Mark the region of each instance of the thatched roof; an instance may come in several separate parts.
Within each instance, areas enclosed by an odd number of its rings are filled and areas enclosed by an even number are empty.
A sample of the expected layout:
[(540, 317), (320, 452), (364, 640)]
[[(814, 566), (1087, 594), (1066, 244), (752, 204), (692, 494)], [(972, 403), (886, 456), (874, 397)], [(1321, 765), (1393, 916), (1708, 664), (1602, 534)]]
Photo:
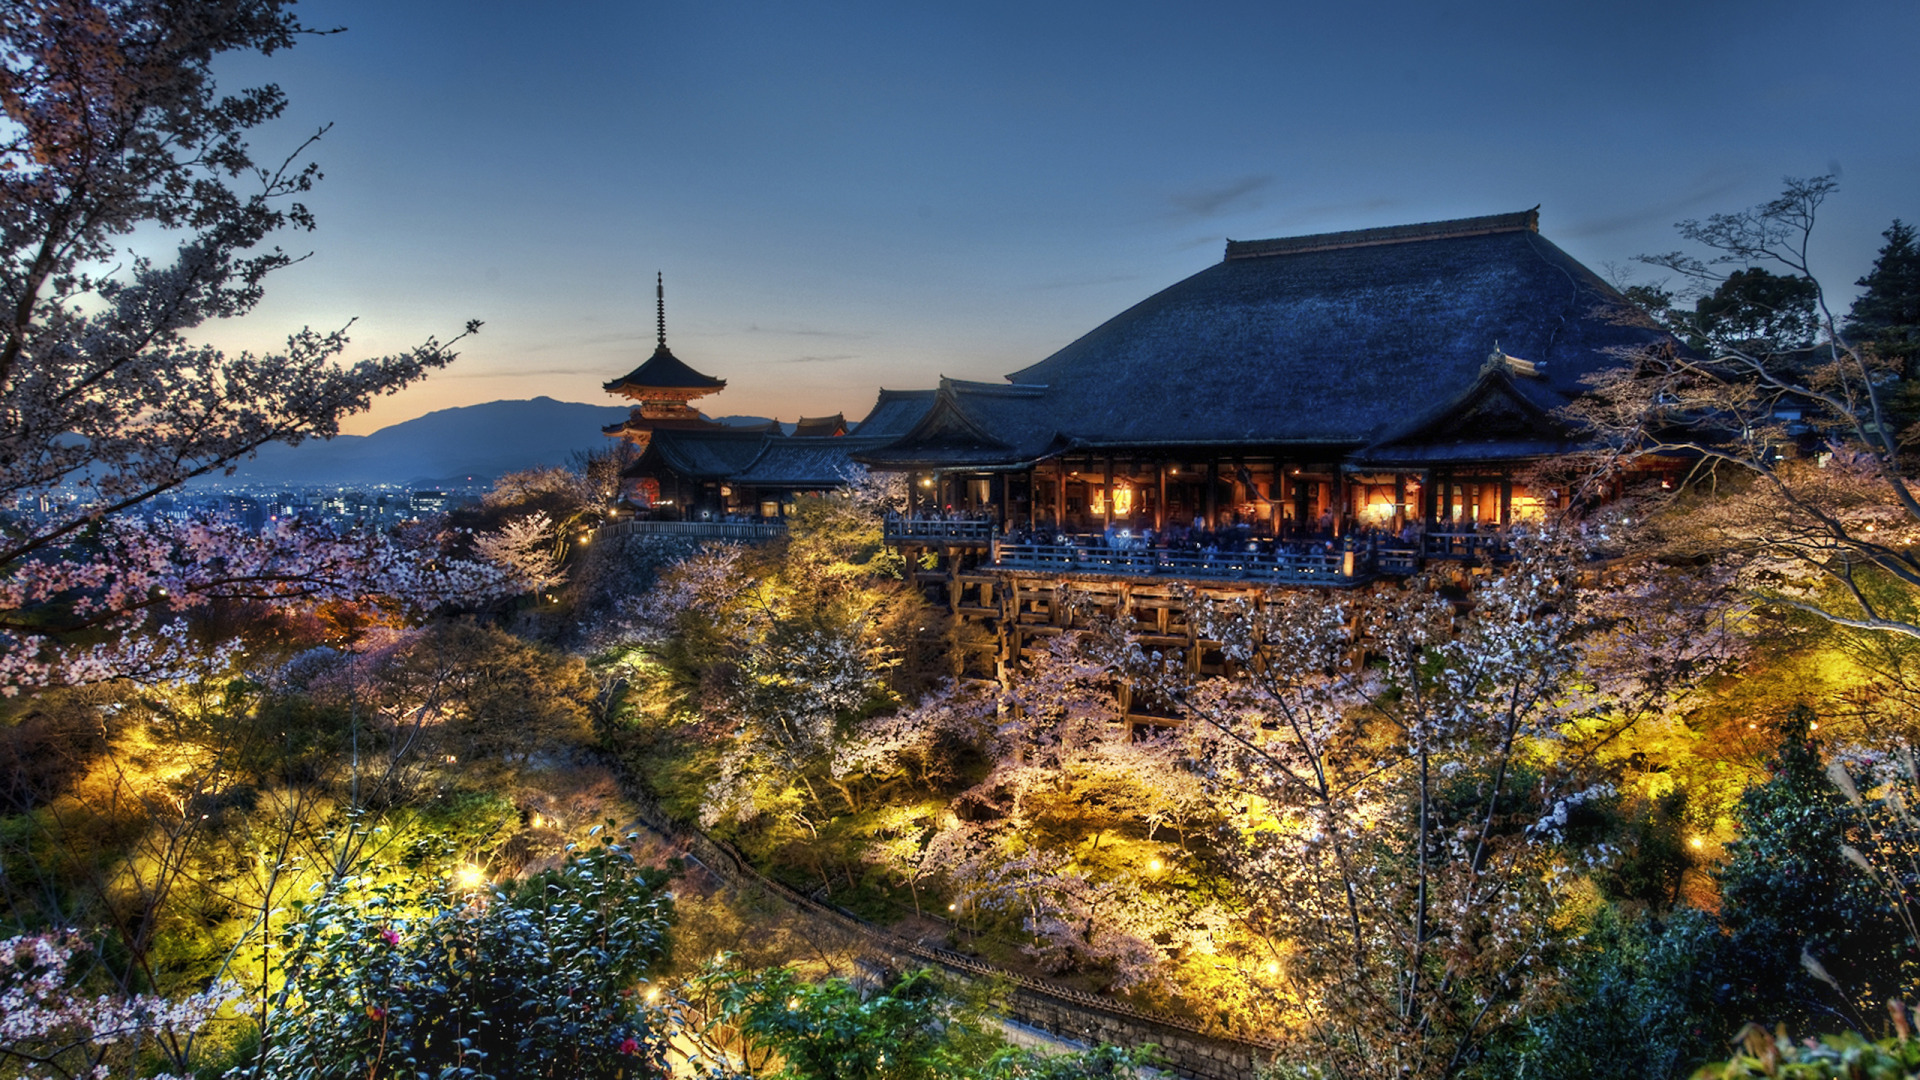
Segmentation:
[(1229, 242), (1224, 260), (1136, 304), (1046, 359), (1006, 377), (1011, 385), (943, 381), (927, 414), (891, 446), (863, 457), (880, 466), (1014, 466), (1069, 447), (1228, 446), (1311, 446), (1344, 452), (1383, 440), (1438, 402), (1455, 401), (1475, 385), (1484, 362), (1495, 350), (1526, 359), (1536, 372), (1524, 394), (1549, 411), (1581, 392), (1581, 379), (1618, 361), (1618, 351), (1671, 341), (1606, 282), (1538, 234), (1536, 211), (1277, 240)]

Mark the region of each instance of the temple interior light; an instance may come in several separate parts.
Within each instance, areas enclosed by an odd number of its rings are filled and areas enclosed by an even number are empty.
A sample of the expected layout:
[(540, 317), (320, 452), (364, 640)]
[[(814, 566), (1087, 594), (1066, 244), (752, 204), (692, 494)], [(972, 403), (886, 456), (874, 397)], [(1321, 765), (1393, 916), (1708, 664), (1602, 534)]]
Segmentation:
[(1118, 516), (1125, 516), (1131, 514), (1133, 507), (1133, 488), (1126, 486), (1114, 488), (1113, 497), (1114, 514)]

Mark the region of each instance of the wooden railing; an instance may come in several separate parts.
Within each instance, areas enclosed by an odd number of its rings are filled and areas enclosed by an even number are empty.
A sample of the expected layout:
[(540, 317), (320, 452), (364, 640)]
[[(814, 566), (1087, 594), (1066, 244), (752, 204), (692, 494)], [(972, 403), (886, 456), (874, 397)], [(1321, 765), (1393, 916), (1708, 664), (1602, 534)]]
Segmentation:
[(784, 522), (682, 521), (658, 521), (637, 519), (610, 523), (600, 528), (599, 535), (608, 536), (643, 535), (750, 542), (764, 541), (785, 534), (787, 528)]
[(1373, 567), (1377, 574), (1395, 576), (1409, 576), (1418, 572), (1422, 558), (1417, 547), (1397, 544), (1384, 545), (1375, 549), (1372, 554)]
[(1421, 539), (1423, 557), (1431, 559), (1464, 560), (1476, 561), (1486, 557), (1501, 561), (1511, 555), (1507, 539), (1498, 533), (1468, 532), (1428, 532)]
[(926, 517), (905, 517), (889, 515), (884, 524), (884, 538), (888, 543), (915, 542), (979, 545), (990, 544), (998, 528), (994, 521), (983, 519), (960, 519), (954, 520)]
[(1203, 579), (1272, 581), (1278, 583), (1346, 585), (1371, 575), (1372, 569), (1365, 549), (1307, 552), (1211, 552), (1135, 547), (1108, 547), (1098, 544), (1000, 543), (994, 544), (992, 564), (999, 569)]

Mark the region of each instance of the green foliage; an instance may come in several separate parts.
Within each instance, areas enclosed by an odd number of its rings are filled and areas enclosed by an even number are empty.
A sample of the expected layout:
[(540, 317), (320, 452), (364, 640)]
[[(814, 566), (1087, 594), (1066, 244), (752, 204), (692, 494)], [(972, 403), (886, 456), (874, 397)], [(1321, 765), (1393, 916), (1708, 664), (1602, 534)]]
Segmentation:
[(1754, 1024), (1741, 1031), (1739, 1050), (1727, 1061), (1704, 1066), (1694, 1074), (1696, 1080), (1730, 1080), (1765, 1077), (1774, 1080), (1915, 1080), (1920, 1077), (1920, 1041), (1910, 1037), (1904, 1022), (1904, 1007), (1896, 1003), (1892, 1006), (1902, 1031), (1897, 1036), (1872, 1043), (1854, 1032), (1797, 1042), (1789, 1038), (1783, 1025), (1771, 1034)]
[[(1857, 341), (1872, 344), (1883, 356), (1910, 360), (1920, 354), (1920, 251), (1914, 227), (1896, 219), (1882, 235), (1886, 240), (1871, 271), (1855, 283), (1866, 290), (1852, 304), (1845, 332)], [(1920, 376), (1920, 372), (1907, 371), (1908, 380)]]
[(665, 1032), (636, 992), (637, 984), (667, 957), (671, 899), (660, 891), (667, 875), (638, 867), (628, 850), (605, 839), (595, 848), (574, 852), (561, 867), (520, 881), (468, 890), (444, 884), (423, 891), (393, 883), (357, 890), (351, 882), (323, 893), (282, 936), (284, 985), (268, 1015), (259, 1056), (232, 1075), (292, 1080), (434, 1076), (489, 1078), (664, 1076)]
[(1084, 1078), (1137, 1076), (1143, 1058), (1108, 1045), (1082, 1053), (1044, 1055), (1010, 1046), (989, 1026), (993, 994), (924, 969), (910, 972), (888, 986), (865, 993), (842, 978), (808, 983), (786, 968), (754, 972), (713, 971), (695, 982), (713, 1004), (713, 1016), (741, 1041), (748, 1062), (769, 1054), (773, 1070), (759, 1074), (771, 1080), (1080, 1080)]
[(1810, 348), (1814, 343), (1820, 327), (1817, 309), (1819, 288), (1811, 278), (1794, 275), (1778, 275), (1757, 267), (1731, 272), (1710, 295), (1698, 299), (1691, 327), (1696, 347), (1710, 347), (1716, 343), (1730, 343), (1737, 347), (1763, 340), (1770, 351), (1789, 352)]
[(1634, 800), (1624, 809), (1616, 826), (1620, 856), (1596, 875), (1604, 891), (1614, 899), (1640, 903), (1656, 911), (1666, 911), (1679, 901), (1683, 879), (1696, 862), (1689, 848), (1687, 810), (1689, 794), (1685, 788), (1675, 788), (1655, 798)]
[[(1898, 962), (1905, 937), (1883, 899), (1862, 872), (1841, 855), (1843, 843), (1871, 847), (1858, 837), (1860, 818), (1827, 776), (1818, 741), (1810, 733), (1814, 713), (1803, 705), (1794, 707), (1780, 726), (1781, 745), (1769, 780), (1747, 790), (1740, 812), (1740, 837), (1728, 846), (1728, 859), (1719, 876), (1722, 895), (1722, 920), (1729, 933), (1726, 970), (1729, 1013), (1742, 1019), (1786, 1024), (1799, 1029), (1865, 1026), (1865, 1012), (1898, 991)], [(1804, 963), (1809, 956), (1820, 969)]]
[(1711, 916), (1685, 908), (1665, 922), (1644, 916), (1628, 920), (1604, 911), (1570, 960), (1569, 1004), (1529, 1023), (1511, 1041), (1494, 1049), (1479, 1071), (1486, 1077), (1523, 1077), (1529, 1080), (1656, 1080), (1687, 1075), (1724, 1031), (1714, 1011), (1714, 962), (1720, 950), (1720, 931)]

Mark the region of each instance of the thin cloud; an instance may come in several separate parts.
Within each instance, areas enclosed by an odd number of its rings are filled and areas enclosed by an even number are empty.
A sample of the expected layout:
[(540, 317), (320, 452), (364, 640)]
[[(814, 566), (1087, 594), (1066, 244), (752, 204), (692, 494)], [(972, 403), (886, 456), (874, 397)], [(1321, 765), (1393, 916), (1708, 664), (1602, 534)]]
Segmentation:
[(1703, 179), (1687, 194), (1644, 208), (1606, 217), (1584, 219), (1553, 231), (1566, 236), (1587, 238), (1634, 230), (1650, 224), (1671, 225), (1677, 217), (1704, 207), (1723, 208), (1716, 206), (1745, 186), (1742, 178), (1728, 177), (1721, 179)]
[(758, 324), (749, 324), (744, 332), (775, 335), (829, 338), (855, 340), (865, 338), (865, 334), (852, 332), (806, 328), (784, 327), (764, 327)]
[(1058, 280), (1030, 286), (1038, 290), (1053, 290), (1085, 287), (1128, 282), (1138, 280), (1139, 275), (1126, 274)]
[(1368, 216), (1398, 206), (1402, 200), (1380, 197), (1371, 199), (1322, 204), (1297, 210), (1282, 220), (1286, 222), (1303, 223), (1334, 218), (1354, 219)]
[(574, 350), (599, 346), (615, 345), (652, 344), (655, 340), (655, 331), (629, 331), (545, 341), (526, 346), (528, 352), (552, 351), (561, 349)]
[(775, 363), (789, 364), (808, 363), (826, 363), (842, 361), (857, 358), (857, 354), (836, 354), (832, 355), (807, 355), (771, 361)]
[(600, 369), (558, 368), (541, 368), (491, 372), (470, 371), (433, 375), (434, 381), (457, 379), (481, 379), (564, 376), (605, 375), (604, 371)]
[(1259, 195), (1273, 184), (1275, 178), (1269, 174), (1252, 174), (1223, 185), (1205, 188), (1172, 195), (1169, 200), (1185, 216), (1202, 219), (1259, 208), (1264, 201)]

